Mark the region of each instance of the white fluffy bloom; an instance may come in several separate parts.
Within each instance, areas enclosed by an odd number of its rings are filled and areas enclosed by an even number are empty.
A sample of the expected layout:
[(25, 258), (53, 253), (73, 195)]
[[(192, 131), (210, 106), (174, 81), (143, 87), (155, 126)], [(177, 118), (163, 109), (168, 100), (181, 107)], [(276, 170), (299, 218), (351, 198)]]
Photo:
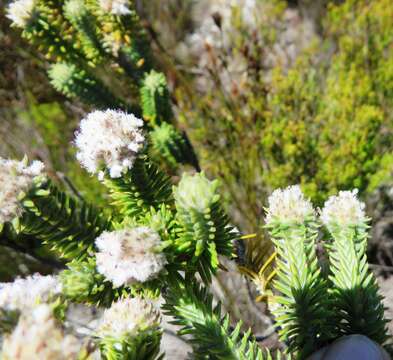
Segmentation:
[(97, 267), (98, 271), (113, 282), (114, 286), (118, 287), (127, 284), (132, 284), (138, 282), (144, 282), (153, 278), (161, 271), (166, 263), (165, 255), (158, 250), (161, 243), (161, 239), (158, 233), (147, 227), (137, 227), (135, 228), (118, 230), (111, 232), (103, 232), (95, 241), (99, 251), (96, 255)]
[(138, 332), (158, 328), (160, 321), (160, 314), (157, 308), (152, 303), (138, 297), (134, 298), (125, 298), (113, 303), (111, 307), (104, 312), (99, 328), (97, 332), (100, 337), (110, 337), (119, 338), (125, 335), (130, 336), (138, 335)]
[(142, 132), (143, 121), (137, 118), (132, 114), (128, 114), (121, 111), (109, 110), (104, 111), (94, 111), (81, 121), (79, 130), (76, 135), (75, 144), (78, 149), (77, 158), (84, 167), (92, 174), (100, 172), (102, 166), (108, 168), (111, 178), (118, 178), (125, 172), (132, 167), (139, 151), (143, 148), (145, 139)]
[(22, 311), (31, 309), (40, 303), (48, 301), (51, 296), (55, 296), (61, 292), (61, 286), (56, 276), (47, 275), (49, 276), (43, 276), (39, 274), (35, 274), (24, 279), (18, 278), (12, 282), (8, 283), (0, 283), (0, 308), (8, 310), (18, 310)]
[(42, 304), (29, 313), (22, 314), (17, 325), (12, 334), (5, 337), (1, 354), (3, 360), (76, 360), (81, 347), (77, 339), (71, 335), (65, 335), (62, 329), (53, 316), (50, 306)]
[(21, 28), (23, 28), (27, 25), (34, 15), (34, 10), (37, 4), (37, 0), (16, 0), (9, 5), (7, 13), (7, 17), (13, 22), (13, 24)]
[(35, 161), (28, 167), (26, 161), (20, 161), (8, 160), (0, 158), (0, 224), (11, 220), (17, 216), (20, 216), (22, 212), (22, 208), (19, 200), (30, 188), (33, 184), (34, 178), (43, 174), (44, 164), (39, 161)]
[(109, 12), (113, 14), (113, 15), (117, 15), (119, 16), (131, 14), (131, 10), (129, 8), (129, 4), (130, 6), (129, 0), (100, 0), (99, 2), (101, 9), (105, 11), (105, 12)]
[(330, 224), (349, 225), (364, 224), (367, 220), (365, 212), (365, 204), (357, 199), (358, 190), (356, 189), (351, 191), (340, 191), (337, 196), (331, 196), (325, 203), (320, 215), (322, 221), (328, 228)]
[(303, 222), (308, 217), (314, 215), (314, 210), (311, 202), (304, 197), (299, 185), (293, 185), (295, 186), (290, 186), (284, 189), (277, 189), (268, 197), (268, 205), (266, 219), (266, 223), (269, 223), (277, 219), (281, 221), (298, 222)]

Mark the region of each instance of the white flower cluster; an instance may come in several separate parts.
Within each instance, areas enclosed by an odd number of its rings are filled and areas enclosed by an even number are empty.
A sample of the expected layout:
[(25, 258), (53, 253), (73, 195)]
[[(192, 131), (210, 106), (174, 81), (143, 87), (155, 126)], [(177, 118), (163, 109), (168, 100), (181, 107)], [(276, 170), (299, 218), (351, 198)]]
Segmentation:
[(129, 0), (100, 0), (99, 3), (100, 6), (103, 11), (112, 13), (113, 15), (117, 15), (119, 16), (131, 14), (131, 10), (129, 8), (130, 4)]
[(112, 304), (112, 306), (104, 312), (101, 322), (97, 332), (99, 337), (110, 337), (119, 338), (125, 336), (132, 336), (136, 335), (141, 331), (146, 331), (157, 328), (160, 323), (160, 314), (158, 309), (152, 303), (138, 297), (133, 298), (124, 298)]
[(158, 233), (147, 227), (135, 227), (137, 228), (124, 229), (111, 232), (104, 232), (97, 238), (95, 243), (99, 250), (96, 256), (97, 270), (104, 275), (107, 279), (111, 280), (114, 286), (119, 287), (126, 284), (132, 284), (138, 282), (144, 282), (153, 278), (161, 271), (166, 263), (166, 256), (158, 250), (161, 243), (161, 239)]
[(28, 313), (22, 314), (16, 327), (11, 335), (5, 336), (1, 355), (3, 360), (74, 360), (78, 358), (78, 354), (81, 348), (79, 341), (74, 337), (70, 335), (65, 335), (62, 328), (58, 324), (53, 316), (50, 306), (43, 304)]
[(178, 185), (175, 189), (174, 194), (177, 206), (186, 209), (192, 209), (201, 212), (203, 212), (210, 207), (213, 202), (217, 200), (219, 196), (217, 193), (218, 182), (208, 180), (203, 173), (197, 173), (193, 175), (184, 174)]
[(39, 161), (35, 161), (28, 167), (26, 161), (20, 161), (8, 160), (0, 158), (0, 224), (11, 220), (17, 216), (20, 216), (22, 212), (22, 208), (19, 200), (30, 188), (33, 184), (34, 178), (43, 174), (44, 164)]
[(8, 283), (0, 283), (0, 308), (7, 310), (18, 310), (23, 311), (31, 309), (40, 303), (46, 302), (53, 296), (58, 295), (61, 291), (61, 285), (58, 281), (57, 277), (49, 275), (45, 276), (39, 274), (35, 274), (24, 279), (18, 278), (12, 282)]
[(358, 190), (356, 189), (351, 191), (340, 191), (337, 196), (332, 196), (325, 202), (324, 207), (321, 211), (320, 217), (323, 223), (328, 227), (333, 224), (342, 226), (363, 224), (367, 222), (367, 219), (365, 211), (365, 204), (357, 199)]
[(23, 28), (28, 24), (34, 15), (34, 11), (37, 4), (37, 0), (16, 0), (9, 5), (7, 13), (7, 17), (12, 21), (14, 25), (18, 27)]
[(132, 167), (139, 151), (143, 148), (145, 139), (142, 131), (143, 121), (137, 118), (132, 114), (128, 114), (121, 111), (109, 110), (103, 111), (94, 111), (81, 121), (79, 130), (76, 135), (75, 144), (78, 149), (77, 158), (82, 165), (92, 174), (99, 173), (100, 177), (102, 176), (101, 167), (106, 167), (109, 171), (109, 175), (113, 178), (118, 178), (125, 172)]
[(304, 197), (299, 185), (293, 185), (295, 186), (290, 186), (285, 189), (277, 189), (268, 197), (268, 205), (266, 219), (266, 223), (268, 224), (275, 220), (287, 222), (297, 222), (302, 223), (307, 217), (314, 216), (315, 212), (311, 202)]
[(86, 4), (82, 1), (78, 0), (67, 0), (64, 4), (63, 11), (67, 18), (72, 19), (77, 19), (83, 17), (81, 16), (86, 16), (87, 12)]

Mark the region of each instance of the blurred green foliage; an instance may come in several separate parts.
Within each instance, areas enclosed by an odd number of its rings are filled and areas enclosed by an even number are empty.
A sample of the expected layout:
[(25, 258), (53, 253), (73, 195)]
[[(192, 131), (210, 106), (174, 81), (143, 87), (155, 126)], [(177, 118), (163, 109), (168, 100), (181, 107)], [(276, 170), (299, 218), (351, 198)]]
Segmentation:
[[(231, 33), (221, 35), (228, 36), (225, 46), (213, 43), (205, 45), (206, 49), (200, 56), (207, 58), (205, 67), (194, 63), (200, 71), (197, 75), (186, 73), (187, 82), (179, 81), (176, 91), (180, 116), (197, 148), (203, 168), (209, 173), (222, 179), (232, 207), (235, 221), (245, 230), (254, 231), (260, 226), (267, 194), (276, 188), (299, 183), (307, 194), (319, 205), (331, 194), (343, 189), (358, 188), (364, 198), (391, 176), (393, 165), (392, 71), (393, 45), (393, 3), (388, 0), (350, 0), (338, 4), (330, 3), (319, 35), (315, 34), (291, 61), (276, 56), (273, 63), (266, 61), (270, 54), (275, 54), (281, 38), (289, 36), (282, 31), (282, 22), (289, 10), (282, 1), (259, 1), (264, 10), (264, 16), (257, 19), (257, 24), (250, 28), (239, 14), (241, 8), (233, 7), (231, 14)], [(237, 57), (244, 67), (241, 77), (230, 71), (230, 62)], [(233, 76), (228, 81), (221, 78), (226, 71)], [(213, 86), (197, 86), (202, 81)]]

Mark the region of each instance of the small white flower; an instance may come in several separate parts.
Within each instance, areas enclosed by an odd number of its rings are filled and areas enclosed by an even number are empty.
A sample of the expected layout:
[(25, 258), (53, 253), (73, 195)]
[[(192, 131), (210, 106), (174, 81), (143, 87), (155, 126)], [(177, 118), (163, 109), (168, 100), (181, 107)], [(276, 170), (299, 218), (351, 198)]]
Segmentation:
[(108, 279), (112, 281), (113, 285), (117, 287), (138, 282), (144, 282), (153, 278), (161, 271), (166, 263), (165, 255), (160, 251), (161, 239), (158, 233), (147, 227), (137, 227), (135, 228), (118, 230), (111, 232), (103, 232), (96, 240), (96, 245), (100, 251), (96, 254), (97, 266), (97, 270), (101, 273)]
[(39, 161), (35, 161), (29, 166), (27, 166), (26, 161), (20, 161), (8, 160), (0, 158), (0, 224), (9, 221), (18, 216), (20, 216), (23, 210), (19, 200), (22, 195), (29, 191), (36, 177), (43, 175), (44, 164)]
[(217, 193), (218, 181), (211, 181), (207, 179), (203, 173), (198, 173), (191, 175), (184, 173), (178, 185), (174, 191), (174, 195), (177, 206), (189, 210), (195, 210), (201, 212), (203, 212), (211, 206), (211, 204), (217, 200), (219, 196)]
[(124, 336), (134, 336), (142, 331), (146, 331), (158, 328), (160, 321), (160, 315), (159, 311), (152, 303), (138, 297), (133, 298), (125, 298), (113, 303), (111, 307), (104, 312), (99, 328), (97, 332), (99, 337), (109, 337), (120, 338)]
[(28, 24), (33, 17), (35, 8), (37, 4), (37, 0), (16, 0), (9, 5), (7, 13), (7, 17), (12, 21), (14, 25), (18, 27), (23, 28)]
[(314, 210), (311, 202), (304, 197), (299, 185), (293, 185), (295, 186), (290, 186), (285, 189), (277, 189), (268, 197), (268, 205), (266, 219), (266, 223), (268, 224), (275, 220), (302, 223), (306, 218), (314, 215)]
[(340, 225), (357, 225), (366, 223), (367, 219), (365, 211), (365, 204), (357, 199), (358, 190), (355, 189), (351, 191), (340, 191), (337, 196), (331, 196), (325, 203), (320, 215), (322, 222), (328, 227), (333, 224)]
[(24, 169), (20, 171), (24, 171), (24, 173), (28, 174), (31, 176), (38, 176), (42, 174), (44, 170), (45, 167), (43, 163), (40, 161), (34, 160), (28, 168), (24, 168)]
[(62, 329), (53, 316), (50, 306), (42, 304), (30, 312), (22, 314), (17, 325), (12, 334), (5, 336), (1, 355), (3, 360), (73, 360), (78, 358), (78, 354), (81, 348), (79, 341), (73, 335), (65, 335)]
[(77, 158), (82, 165), (92, 174), (99, 173), (103, 166), (109, 170), (110, 177), (117, 178), (132, 167), (139, 151), (143, 148), (145, 139), (142, 131), (143, 121), (137, 118), (132, 114), (128, 114), (121, 111), (109, 110), (104, 111), (94, 111), (81, 121), (79, 130), (76, 135), (75, 144), (78, 149)]
[(131, 12), (130, 7), (129, 9), (130, 4), (129, 0), (100, 0), (99, 2), (100, 6), (103, 11), (112, 13), (113, 15), (117, 15), (119, 16), (131, 14)]
[(12, 282), (8, 283), (0, 283), (0, 308), (7, 310), (18, 310), (23, 311), (31, 309), (40, 303), (46, 302), (53, 296), (58, 295), (61, 291), (61, 286), (56, 276), (47, 275), (49, 276), (43, 276), (39, 274), (35, 274), (24, 279), (18, 278)]

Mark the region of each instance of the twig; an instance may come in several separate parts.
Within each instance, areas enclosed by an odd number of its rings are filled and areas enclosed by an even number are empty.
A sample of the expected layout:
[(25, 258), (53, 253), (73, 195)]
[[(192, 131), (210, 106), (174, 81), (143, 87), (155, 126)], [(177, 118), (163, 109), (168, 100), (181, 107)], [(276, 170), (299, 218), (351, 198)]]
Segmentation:
[(14, 242), (10, 241), (4, 237), (0, 237), (0, 245), (10, 248), (16, 251), (25, 255), (27, 255), (40, 262), (48, 266), (58, 269), (64, 269), (65, 265), (61, 262), (54, 259), (46, 258), (42, 257), (34, 252), (33, 250), (26, 249), (26, 248)]
[(384, 265), (376, 264), (369, 264), (370, 268), (375, 269), (382, 270), (386, 271), (393, 272), (393, 266)]
[(60, 172), (56, 172), (56, 174), (66, 185), (75, 196), (82, 201), (84, 201), (83, 197), (73, 184), (71, 181), (64, 173)]

